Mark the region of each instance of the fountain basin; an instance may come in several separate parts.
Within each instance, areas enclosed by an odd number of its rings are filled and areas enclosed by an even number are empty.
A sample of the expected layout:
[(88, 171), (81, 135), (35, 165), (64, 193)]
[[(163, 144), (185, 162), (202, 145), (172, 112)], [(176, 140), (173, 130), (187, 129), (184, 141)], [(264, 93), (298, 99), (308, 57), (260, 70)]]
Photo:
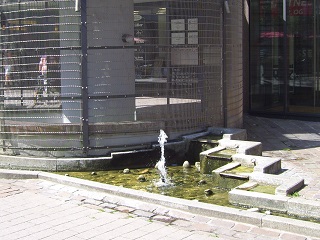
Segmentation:
[[(217, 141), (218, 145), (199, 154), (201, 173), (210, 174), (215, 170), (234, 162), (242, 166), (253, 167), (253, 172), (244, 174), (249, 177), (249, 183), (266, 184), (264, 180), (269, 179), (269, 183), (276, 186), (275, 194), (267, 194), (247, 191), (240, 188), (241, 183), (233, 187), (237, 187), (226, 194), (231, 204), (237, 205), (259, 207), (268, 209), (283, 210), (288, 213), (292, 213), (302, 211), (302, 215), (309, 217), (320, 216), (319, 210), (312, 210), (311, 204), (305, 203), (299, 198), (293, 200), (288, 195), (293, 192), (297, 191), (303, 187), (304, 183), (303, 179), (286, 178), (282, 180), (275, 174), (280, 172), (281, 168), (281, 159), (262, 157), (262, 148), (261, 143), (255, 142), (244, 141), (245, 134), (245, 130), (223, 129), (219, 129), (209, 128), (208, 131), (181, 137), (181, 142), (170, 142), (166, 144), (166, 149), (172, 156), (172, 153), (187, 151), (192, 141), (198, 138), (202, 142), (206, 143), (217, 140), (204, 140), (211, 134), (217, 134), (223, 138)], [(155, 156), (147, 159), (159, 159), (159, 151), (155, 151), (156, 145), (149, 144), (153, 146), (149, 149), (112, 153), (110, 157), (92, 158), (30, 158), (14, 156), (4, 158), (1, 162), (0, 167), (19, 169), (46, 170), (51, 171), (92, 170), (97, 171), (103, 169), (111, 169), (114, 162), (120, 166), (125, 166), (121, 160), (123, 156), (131, 156), (133, 164), (137, 163), (137, 157), (132, 157), (136, 155), (148, 153), (148, 156)], [(234, 175), (227, 170), (223, 170), (218, 174), (220, 180), (236, 178), (239, 174)], [(301, 205), (305, 207), (289, 207), (288, 202), (293, 206)], [(230, 154), (221, 154), (225, 151), (234, 151)], [(224, 182), (219, 181), (220, 186), (226, 186)], [(216, 166), (212, 167), (217, 161), (222, 161)], [(204, 164), (203, 157), (210, 163)], [(149, 162), (149, 165), (155, 166), (155, 162)], [(250, 198), (257, 200), (250, 202)], [(205, 165), (210, 167), (204, 170)], [(301, 209), (305, 209), (304, 213)]]
[[(185, 168), (181, 166), (170, 166), (166, 168), (167, 172), (168, 180), (167, 184), (159, 184), (161, 181), (157, 169), (153, 168), (141, 169), (130, 169), (130, 173), (125, 173), (121, 170), (98, 171), (93, 174), (90, 172), (61, 172), (58, 174), (63, 175), (67, 174), (68, 176), (112, 185), (137, 190), (184, 199), (220, 205), (221, 206), (233, 206), (229, 203), (228, 196), (228, 192), (232, 189), (248, 180), (241, 179), (223, 178), (216, 179), (209, 175), (199, 173), (195, 167)], [(205, 192), (208, 188), (212, 191), (212, 195), (206, 195)], [(145, 177), (145, 181), (140, 182), (138, 178), (142, 175)]]

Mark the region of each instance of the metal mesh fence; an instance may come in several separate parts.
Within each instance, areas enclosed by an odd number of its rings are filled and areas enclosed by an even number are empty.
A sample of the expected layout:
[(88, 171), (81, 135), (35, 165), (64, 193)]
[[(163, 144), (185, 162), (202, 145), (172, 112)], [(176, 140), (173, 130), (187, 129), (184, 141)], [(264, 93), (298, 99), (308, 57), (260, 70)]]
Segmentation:
[(2, 54), (0, 58), (1, 75), (0, 82), (0, 142), (2, 154), (61, 157), (70, 156), (99, 156), (126, 149), (144, 148), (157, 141), (158, 129), (164, 129), (171, 139), (177, 139), (183, 134), (196, 132), (221, 122), (221, 62), (222, 50), (221, 1), (203, 0), (199, 1), (183, 0), (170, 1), (124, 0), (98, 1), (100, 0), (80, 1), (77, 7), (75, 1), (66, 0), (44, 1), (23, 1), (7, 0), (0, 3), (1, 15), (1, 36), (0, 45)]

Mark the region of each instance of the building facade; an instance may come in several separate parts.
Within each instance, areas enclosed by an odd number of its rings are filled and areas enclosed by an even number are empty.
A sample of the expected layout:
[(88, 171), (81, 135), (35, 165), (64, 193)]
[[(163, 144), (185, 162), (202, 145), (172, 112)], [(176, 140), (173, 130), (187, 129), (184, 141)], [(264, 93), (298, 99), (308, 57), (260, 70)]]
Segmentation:
[(254, 113), (273, 114), (273, 115), (299, 117), (307, 117), (320, 118), (320, 94), (319, 90), (320, 58), (319, 22), (320, 18), (320, 0), (282, 0), (275, 1), (257, 0), (250, 0), (250, 7), (250, 111)]
[(164, 130), (171, 140), (179, 139), (182, 135), (202, 131), (212, 126), (223, 127), (242, 127), (242, 27), (243, 7), (241, 1), (233, 0), (226, 1), (214, 0), (112, 0), (108, 1), (94, 0), (59, 0), (53, 1), (7, 0), (0, 3), (1, 15), (1, 41), (0, 119), (1, 154), (12, 155), (58, 157), (77, 157), (106, 156), (112, 152), (151, 147), (151, 143), (156, 142), (160, 129)]

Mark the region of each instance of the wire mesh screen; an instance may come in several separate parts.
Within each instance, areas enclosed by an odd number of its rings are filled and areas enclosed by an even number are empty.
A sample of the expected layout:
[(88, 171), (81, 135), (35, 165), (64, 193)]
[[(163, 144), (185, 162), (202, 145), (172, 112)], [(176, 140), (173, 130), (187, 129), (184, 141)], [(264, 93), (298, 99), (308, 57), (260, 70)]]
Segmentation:
[(2, 154), (13, 154), (60, 157), (65, 156), (99, 156), (126, 149), (146, 148), (156, 141), (160, 129), (164, 129), (171, 139), (176, 139), (185, 134), (203, 130), (210, 126), (221, 123), (221, 52), (222, 40), (221, 1), (203, 0), (150, 1), (146, 0), (74, 1), (67, 0), (45, 1), (24, 1), (10, 0), (1, 2), (1, 72), (0, 87), (1, 103), (0, 107), (1, 147)]

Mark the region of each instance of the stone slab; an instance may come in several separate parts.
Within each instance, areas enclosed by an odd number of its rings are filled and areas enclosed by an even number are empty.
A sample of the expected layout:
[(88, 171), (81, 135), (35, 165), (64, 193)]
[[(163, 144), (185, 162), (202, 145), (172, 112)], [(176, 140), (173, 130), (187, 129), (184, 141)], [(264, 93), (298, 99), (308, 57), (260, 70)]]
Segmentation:
[(288, 213), (293, 215), (305, 217), (311, 217), (320, 220), (320, 201), (314, 201), (305, 199), (301, 197), (292, 197), (288, 202)]
[(288, 202), (289, 198), (287, 197), (256, 192), (246, 191), (235, 189), (234, 189), (229, 192), (229, 201), (234, 204), (237, 204), (250, 207), (258, 207), (261, 209), (266, 209), (275, 211), (280, 212), (286, 212)]
[(289, 218), (285, 218), (271, 215), (264, 215), (262, 219), (262, 227), (265, 227), (275, 229), (279, 229), (293, 233), (297, 233), (303, 235), (309, 236), (320, 237), (320, 224), (306, 221), (302, 221), (294, 219)]

